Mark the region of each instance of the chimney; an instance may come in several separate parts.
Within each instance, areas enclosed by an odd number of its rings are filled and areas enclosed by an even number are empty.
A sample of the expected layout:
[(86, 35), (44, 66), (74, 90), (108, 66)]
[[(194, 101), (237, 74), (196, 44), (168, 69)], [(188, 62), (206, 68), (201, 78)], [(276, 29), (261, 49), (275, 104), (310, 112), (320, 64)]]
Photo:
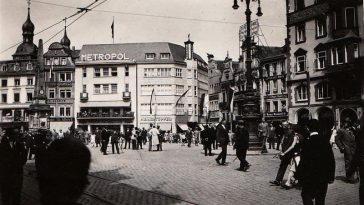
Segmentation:
[(186, 59), (189, 60), (193, 59), (193, 46), (194, 42), (190, 40), (190, 34), (188, 34), (188, 41), (184, 42), (185, 44), (185, 49)]

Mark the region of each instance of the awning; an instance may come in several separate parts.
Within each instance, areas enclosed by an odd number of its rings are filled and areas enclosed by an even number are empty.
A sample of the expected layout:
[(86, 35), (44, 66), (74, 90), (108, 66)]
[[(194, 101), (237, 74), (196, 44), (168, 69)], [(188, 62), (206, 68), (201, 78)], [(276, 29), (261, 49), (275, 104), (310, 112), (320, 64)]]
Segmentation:
[(183, 132), (187, 130), (188, 130), (188, 128), (187, 124), (177, 124), (177, 132)]

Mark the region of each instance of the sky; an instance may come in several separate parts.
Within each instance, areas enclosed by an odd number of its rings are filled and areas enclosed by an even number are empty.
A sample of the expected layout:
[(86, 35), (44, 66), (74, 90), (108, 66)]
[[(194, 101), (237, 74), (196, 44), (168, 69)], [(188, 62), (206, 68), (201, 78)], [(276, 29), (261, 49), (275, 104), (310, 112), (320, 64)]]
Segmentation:
[[(95, 5), (102, 2), (99, 6), (88, 12), (67, 28), (67, 33), (72, 45), (79, 49), (85, 44), (109, 44), (113, 42), (111, 35), (111, 25), (114, 17), (115, 43), (162, 42), (169, 42), (181, 45), (187, 40), (188, 33), (194, 44), (194, 51), (206, 60), (206, 53), (214, 54), (215, 59), (224, 59), (229, 51), (230, 57), (237, 61), (239, 54), (239, 27), (246, 22), (244, 13), (246, 8), (245, 2), (238, 1), (240, 6), (238, 10), (232, 10), (233, 0), (105, 0), (99, 0)], [(22, 26), (27, 17), (27, 0), (0, 0), (0, 60), (10, 60), (16, 49), (16, 46), (4, 52), (4, 50), (22, 41)], [(35, 33), (75, 13), (77, 9), (71, 7), (85, 7), (95, 0), (31, 0), (31, 19), (35, 26)], [(264, 45), (275, 46), (283, 46), (286, 33), (285, 0), (261, 0), (263, 16), (258, 18), (265, 41), (262, 35), (261, 38)], [(36, 46), (40, 37), (44, 42), (63, 29), (65, 23), (61, 23), (33, 37)], [(46, 51), (50, 43), (60, 40), (63, 36), (63, 31), (43, 46)], [(251, 8), (253, 13), (252, 20), (256, 19), (257, 3), (252, 1)], [(79, 15), (68, 20), (68, 24), (81, 15)], [(64, 5), (59, 6), (53, 4)]]

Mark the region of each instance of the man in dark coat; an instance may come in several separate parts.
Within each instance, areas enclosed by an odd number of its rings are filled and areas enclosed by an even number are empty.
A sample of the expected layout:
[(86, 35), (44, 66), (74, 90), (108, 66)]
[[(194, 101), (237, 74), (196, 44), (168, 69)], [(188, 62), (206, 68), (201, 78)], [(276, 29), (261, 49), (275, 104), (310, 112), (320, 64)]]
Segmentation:
[(211, 124), (208, 126), (210, 127), (210, 131), (211, 139), (212, 147), (214, 150), (218, 149), (216, 134), (216, 128)]
[(131, 139), (132, 133), (130, 129), (126, 129), (124, 137), (125, 141), (124, 149), (125, 149), (127, 148), (127, 144), (128, 145), (128, 149), (130, 149)]
[(300, 162), (297, 169), (295, 177), (299, 182), (302, 186), (302, 190), (301, 194), (304, 205), (309, 205), (313, 204), (313, 200), (315, 200), (315, 204), (325, 204), (325, 199), (329, 183), (333, 183), (335, 176), (335, 161), (333, 153), (332, 148), (328, 140), (319, 133), (319, 123), (317, 119), (312, 119), (309, 121), (308, 128), (310, 133), (308, 137), (304, 140), (302, 149)]
[(193, 136), (192, 129), (189, 127), (187, 131), (186, 132), (186, 138), (188, 143), (188, 147), (191, 147), (192, 137), (193, 137), (192, 134)]
[[(224, 117), (218, 125), (216, 131), (216, 137), (219, 144), (220, 145), (222, 150), (218, 157), (215, 159), (218, 164), (221, 165), (225, 165), (227, 152), (227, 146), (229, 142), (228, 130), (226, 129), (225, 125), (226, 119), (225, 121)], [(220, 160), (222, 160), (221, 164), (220, 161)]]
[(110, 134), (106, 128), (103, 128), (101, 132), (102, 147), (102, 151), (104, 155), (107, 155), (107, 147), (109, 142)]
[(13, 128), (10, 128), (5, 131), (4, 137), (0, 137), (1, 138), (0, 149), (0, 189), (2, 204), (7, 205), (20, 205), (21, 192), (23, 180), (23, 167), (26, 162), (27, 158), (27, 153), (25, 147), (25, 143), (20, 140), (20, 134), (18, 130)]
[[(202, 143), (204, 147), (205, 156), (210, 155), (208, 156), (212, 156), (211, 149), (211, 132), (209, 127), (207, 126), (209, 125), (205, 125), (204, 128), (205, 129), (201, 131), (201, 137)], [(208, 150), (208, 154), (207, 152)]]
[(240, 120), (238, 122), (238, 127), (237, 125), (235, 136), (236, 138), (234, 146), (234, 149), (236, 149), (236, 155), (237, 157), (240, 161), (240, 167), (238, 170), (242, 171), (246, 171), (249, 169), (250, 165), (247, 161), (246, 158), (247, 151), (249, 147), (249, 135), (248, 131), (244, 126), (244, 121)]
[(95, 139), (96, 147), (98, 147), (100, 145), (101, 148), (100, 142), (101, 144), (101, 132), (97, 126), (95, 133)]
[(341, 153), (344, 153), (345, 164), (345, 168), (348, 182), (354, 182), (354, 174), (350, 176), (348, 176), (348, 173), (350, 165), (353, 159), (356, 148), (356, 142), (354, 132), (354, 130), (351, 124), (351, 120), (348, 118), (346, 118), (342, 129), (339, 129), (336, 136), (335, 141), (336, 144), (340, 150)]
[(276, 127), (276, 131), (275, 129), (277, 140), (277, 145), (276, 150), (279, 150), (279, 148), (281, 144), (284, 134), (284, 130), (281, 123), (279, 123)]
[(112, 152), (114, 155), (114, 146), (117, 152), (118, 155), (119, 153), (119, 148), (118, 144), (119, 142), (120, 136), (117, 132), (116, 130), (112, 133), (111, 140)]

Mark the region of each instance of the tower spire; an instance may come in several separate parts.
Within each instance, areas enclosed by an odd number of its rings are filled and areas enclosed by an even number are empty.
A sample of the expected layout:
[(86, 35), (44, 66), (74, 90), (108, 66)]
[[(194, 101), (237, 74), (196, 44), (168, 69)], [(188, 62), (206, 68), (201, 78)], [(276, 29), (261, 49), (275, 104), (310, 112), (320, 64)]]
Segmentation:
[(67, 18), (64, 18), (64, 24), (65, 22), (64, 29), (64, 35), (60, 42), (62, 45), (68, 48), (70, 48), (70, 44), (71, 44), (70, 40), (67, 35), (67, 31), (66, 30), (67, 26), (66, 22)]

